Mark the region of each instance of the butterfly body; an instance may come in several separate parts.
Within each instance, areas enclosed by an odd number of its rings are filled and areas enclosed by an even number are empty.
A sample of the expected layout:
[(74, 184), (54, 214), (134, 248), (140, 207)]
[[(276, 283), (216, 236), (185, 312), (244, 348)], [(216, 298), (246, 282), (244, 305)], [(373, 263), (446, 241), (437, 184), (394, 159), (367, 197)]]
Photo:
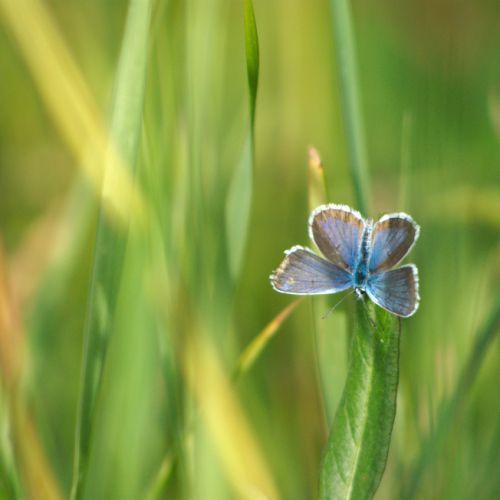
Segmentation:
[(369, 219), (366, 223), (362, 236), (359, 253), (359, 257), (356, 263), (353, 275), (353, 287), (364, 291), (367, 283), (368, 275), (368, 261), (370, 253), (370, 244), (371, 234), (373, 227), (373, 222)]
[(404, 317), (411, 316), (417, 310), (419, 302), (417, 268), (412, 264), (393, 269), (408, 253), (419, 235), (419, 227), (408, 214), (400, 213), (385, 215), (375, 223), (371, 219), (366, 220), (356, 211), (345, 205), (328, 204), (320, 206), (312, 212), (309, 221), (309, 234), (325, 258), (321, 257), (305, 247), (296, 246), (287, 251), (285, 258), (279, 267), (269, 278), (274, 289), (283, 293), (309, 295), (335, 293), (352, 288), (359, 294), (366, 293), (373, 302), (396, 315)]

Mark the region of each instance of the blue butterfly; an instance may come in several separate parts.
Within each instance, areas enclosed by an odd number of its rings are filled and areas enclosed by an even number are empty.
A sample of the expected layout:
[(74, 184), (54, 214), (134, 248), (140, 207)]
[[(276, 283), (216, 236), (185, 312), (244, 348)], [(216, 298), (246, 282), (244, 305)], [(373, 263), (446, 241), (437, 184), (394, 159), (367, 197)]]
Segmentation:
[(326, 258), (321, 257), (309, 249), (301, 246), (295, 246), (285, 252), (286, 256), (278, 268), (270, 277), (271, 285), (279, 292), (300, 295), (330, 294), (353, 288), (359, 296), (364, 292), (377, 305), (398, 316), (408, 317), (414, 314), (419, 304), (419, 285), (417, 268), (412, 263), (392, 270), (410, 251), (418, 237), (420, 229), (410, 216), (404, 213), (387, 214), (374, 223), (371, 219), (365, 220), (360, 213), (345, 205), (330, 204), (320, 206), (313, 211), (309, 219), (309, 236)]

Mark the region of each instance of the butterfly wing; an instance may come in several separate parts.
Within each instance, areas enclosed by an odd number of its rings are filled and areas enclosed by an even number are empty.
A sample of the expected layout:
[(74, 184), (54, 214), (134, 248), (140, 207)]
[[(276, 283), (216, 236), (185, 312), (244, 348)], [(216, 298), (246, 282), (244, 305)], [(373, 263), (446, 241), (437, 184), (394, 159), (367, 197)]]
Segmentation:
[(376, 273), (390, 269), (398, 263), (406, 256), (413, 246), (419, 235), (419, 227), (408, 214), (401, 213), (385, 215), (374, 225), (372, 233), (372, 239), (371, 252), (368, 269), (370, 273)]
[(345, 290), (352, 285), (352, 280), (350, 274), (332, 263), (317, 255), (306, 247), (296, 246), (285, 252), (286, 256), (278, 268), (270, 277), (270, 282), (274, 289), (280, 292), (299, 295), (309, 295), (333, 293)]
[(396, 315), (404, 317), (408, 317), (414, 314), (418, 307), (420, 298), (419, 293), (418, 272), (416, 266), (410, 264), (394, 270), (386, 271), (376, 274), (370, 276), (367, 283), (366, 292), (372, 301), (381, 307)]
[(309, 230), (310, 236), (325, 257), (340, 268), (352, 273), (356, 264), (361, 240), (365, 226), (365, 223), (359, 212), (353, 210), (349, 207), (345, 205), (341, 205), (329, 204), (320, 206), (313, 211), (309, 220)]

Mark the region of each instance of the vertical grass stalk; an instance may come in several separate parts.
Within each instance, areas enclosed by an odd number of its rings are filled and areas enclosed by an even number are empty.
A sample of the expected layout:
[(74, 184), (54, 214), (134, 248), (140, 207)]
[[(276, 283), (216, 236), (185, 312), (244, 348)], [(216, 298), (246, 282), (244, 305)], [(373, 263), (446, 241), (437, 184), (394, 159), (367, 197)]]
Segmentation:
[[(352, 330), (348, 372), (341, 400), (335, 415), (322, 465), (320, 481), (320, 496), (322, 500), (332, 499), (371, 498), (378, 487), (385, 468), (396, 409), (396, 397), (399, 374), (399, 350), (400, 320), (387, 312), (373, 305), (368, 299), (356, 300), (355, 309), (351, 314)], [(343, 117), (346, 129), (350, 165), (357, 208), (367, 216), (370, 208), (367, 159), (358, 86), (352, 25), (348, 0), (331, 0), (337, 62), (339, 68)]]
[(456, 420), (468, 392), (473, 384), (490, 345), (500, 332), (500, 300), (497, 300), (483, 327), (479, 330), (469, 357), (461, 373), (451, 397), (441, 405), (436, 423), (420, 448), (420, 453), (412, 469), (408, 483), (402, 489), (400, 498), (413, 499), (417, 495), (422, 478), (425, 472), (435, 459), (445, 439), (448, 430)]
[[(120, 281), (127, 238), (126, 230), (120, 229), (112, 225), (101, 206), (94, 252), (94, 259), (84, 338), (84, 347), (80, 394), (75, 443), (74, 470), (71, 495), (72, 500), (82, 497), (90, 452), (94, 412), (108, 343), (114, 320), (114, 314)], [(135, 166), (141, 127), (147, 57), (148, 35), (151, 6), (150, 0), (131, 0), (129, 8), (116, 79), (110, 127), (111, 148), (115, 148), (133, 175)], [(106, 165), (102, 190), (102, 205), (115, 189), (119, 189), (110, 173), (109, 165)]]
[(249, 128), (241, 158), (232, 177), (226, 202), (225, 213), (229, 264), (232, 277), (236, 280), (240, 271), (246, 243), (251, 211), (251, 202), (253, 187), (253, 171), (255, 146), (254, 135), (255, 113), (259, 71), (259, 43), (252, 0), (244, 0), (244, 17), (247, 72), (249, 91)]
[(247, 71), (249, 90), (250, 114), (250, 132), (253, 136), (254, 132), (255, 112), (259, 73), (259, 46), (257, 30), (252, 0), (245, 0), (244, 5), (245, 42), (246, 51)]
[[(340, 399), (338, 395), (341, 390), (345, 368), (341, 363), (332, 363), (339, 346), (343, 341), (342, 333), (345, 325), (343, 311), (334, 315), (329, 313), (332, 305), (327, 296), (318, 296), (311, 301), (311, 306), (315, 345), (317, 374), (325, 417), (325, 423), (329, 424), (332, 420)], [(308, 171), (308, 203), (310, 212), (323, 203), (327, 203), (331, 200), (328, 190), (328, 184), (324, 167), (320, 156), (317, 150), (311, 146), (309, 150)]]
[(330, 0), (333, 23), (333, 29), (335, 40), (335, 50), (339, 72), (339, 77), (341, 96), (342, 113), (346, 134), (351, 172), (357, 209), (366, 215), (369, 213), (370, 207), (368, 164), (365, 141), (360, 97), (359, 93), (354, 39), (353, 34), (352, 22), (350, 13), (349, 0)]

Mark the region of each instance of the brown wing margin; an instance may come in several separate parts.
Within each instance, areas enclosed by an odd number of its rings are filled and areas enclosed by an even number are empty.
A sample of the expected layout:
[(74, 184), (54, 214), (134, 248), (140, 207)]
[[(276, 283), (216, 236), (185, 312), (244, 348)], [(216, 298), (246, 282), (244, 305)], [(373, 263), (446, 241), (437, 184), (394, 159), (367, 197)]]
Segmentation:
[(397, 213), (384, 216), (375, 224), (372, 233), (372, 238), (371, 253), (369, 263), (369, 273), (375, 273), (390, 269), (399, 263), (409, 252), (418, 238), (420, 230), (419, 227), (410, 216), (404, 213)]
[(360, 213), (345, 205), (329, 204), (320, 206), (313, 211), (309, 219), (309, 233), (311, 238), (326, 258), (341, 268), (349, 272), (353, 272), (358, 255), (360, 243), (365, 226), (365, 222)]

